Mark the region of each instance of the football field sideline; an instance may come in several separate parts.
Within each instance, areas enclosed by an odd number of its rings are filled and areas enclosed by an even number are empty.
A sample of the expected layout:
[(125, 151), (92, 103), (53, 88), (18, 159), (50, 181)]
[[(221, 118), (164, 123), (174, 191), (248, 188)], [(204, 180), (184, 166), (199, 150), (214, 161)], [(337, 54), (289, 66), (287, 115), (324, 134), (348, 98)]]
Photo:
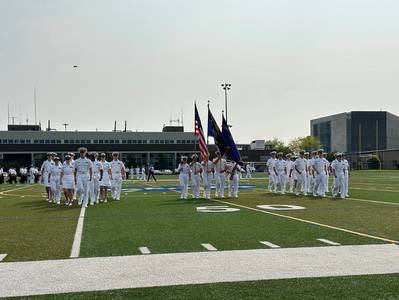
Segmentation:
[(0, 297), (24, 296), (119, 289), (194, 284), (243, 281), (300, 278), (399, 273), (399, 246), (391, 244), (380, 244), (378, 245), (339, 246), (291, 248), (280, 248), (260, 250), (241, 250), (139, 255), (69, 259), (26, 262), (10, 262), (0, 264)]

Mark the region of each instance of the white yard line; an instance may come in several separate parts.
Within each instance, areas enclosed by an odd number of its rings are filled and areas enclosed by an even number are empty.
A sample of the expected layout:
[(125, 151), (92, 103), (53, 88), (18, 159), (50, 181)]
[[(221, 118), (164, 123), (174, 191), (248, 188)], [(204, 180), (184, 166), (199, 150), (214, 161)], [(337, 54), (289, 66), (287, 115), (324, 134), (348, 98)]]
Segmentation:
[(215, 199), (210, 199), (213, 201), (225, 204), (243, 208), (250, 210), (259, 212), (276, 216), (306, 223), (319, 226), (328, 228), (340, 231), (357, 235), (374, 239), (386, 242), (398, 244), (399, 242), (399, 241), (389, 239), (382, 237), (375, 236), (355, 231), (330, 225), (320, 223), (308, 220), (281, 214), (263, 210), (234, 203)]
[(142, 255), (70, 259), (62, 260), (25, 262), (6, 262), (0, 264), (0, 297), (22, 296), (119, 289), (194, 284), (243, 281), (295, 278), (305, 278), (335, 276), (344, 276), (399, 273), (399, 247), (395, 245), (380, 245), (353, 246), (265, 249), (183, 253)]
[(204, 243), (200, 245), (206, 249), (206, 250), (211, 251), (217, 251), (217, 248), (216, 248), (212, 245), (208, 243)]
[(12, 189), (7, 190), (5, 191), (1, 191), (0, 194), (4, 194), (9, 192), (18, 190), (27, 188), (32, 187), (31, 185), (27, 185), (27, 186), (20, 187)]
[(139, 250), (141, 253), (146, 255), (147, 254), (151, 254), (150, 250), (146, 247), (139, 247)]
[(71, 251), (70, 258), (78, 258), (80, 253), (80, 248), (83, 230), (84, 219), (86, 207), (82, 206), (78, 220), (73, 243)]
[(323, 239), (319, 238), (321, 239), (317, 239), (318, 241), (331, 245), (336, 246), (340, 246), (341, 244), (327, 239)]
[(0, 262), (8, 255), (6, 254), (0, 254)]
[(273, 249), (276, 249), (281, 247), (277, 245), (269, 242), (267, 241), (260, 241), (260, 243), (269, 247)]

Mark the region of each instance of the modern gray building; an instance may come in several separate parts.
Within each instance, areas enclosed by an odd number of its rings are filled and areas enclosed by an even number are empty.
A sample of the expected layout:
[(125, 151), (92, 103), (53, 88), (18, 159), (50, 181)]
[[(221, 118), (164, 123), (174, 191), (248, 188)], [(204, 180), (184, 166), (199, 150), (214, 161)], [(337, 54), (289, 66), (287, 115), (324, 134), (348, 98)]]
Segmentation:
[(336, 151), (350, 153), (358, 153), (399, 148), (399, 117), (388, 112), (384, 111), (351, 111), (311, 120), (310, 125), (311, 135), (319, 138), (325, 151), (332, 152)]

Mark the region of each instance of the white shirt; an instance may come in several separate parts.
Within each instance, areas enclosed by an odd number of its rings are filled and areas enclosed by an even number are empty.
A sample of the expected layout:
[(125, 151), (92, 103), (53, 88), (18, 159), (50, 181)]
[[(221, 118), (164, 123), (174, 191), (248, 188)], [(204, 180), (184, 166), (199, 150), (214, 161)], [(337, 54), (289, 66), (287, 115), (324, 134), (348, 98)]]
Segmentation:
[(216, 158), (213, 162), (214, 168), (217, 173), (223, 173), (225, 172), (227, 163), (225, 159), (222, 158), (216, 162), (217, 159)]
[(348, 160), (344, 159), (342, 160), (345, 166), (345, 175), (347, 176), (349, 173), (349, 167), (350, 169)]
[(103, 177), (108, 178), (109, 174), (109, 170), (111, 169), (110, 163), (106, 161), (102, 161), (99, 163), (101, 163), (103, 171)]
[(342, 161), (338, 160), (335, 160), (332, 165), (332, 167), (335, 171), (335, 174), (338, 175), (344, 175), (345, 165), (345, 163), (341, 160)]
[(70, 163), (69, 165), (65, 163), (64, 163), (61, 170), (64, 176), (70, 176), (74, 174), (74, 166)]
[(12, 169), (9, 169), (8, 173), (11, 175), (17, 175), (17, 173), (15, 169), (14, 168), (10, 168)]
[(206, 173), (212, 173), (213, 171), (213, 167), (214, 167), (212, 162), (209, 160), (207, 161), (202, 161), (201, 166), (202, 164), (203, 171)]
[(273, 174), (272, 173), (274, 174), (274, 168), (273, 170), (276, 160), (275, 158), (269, 158), (268, 162), (267, 160), (267, 165), (269, 174)]
[(292, 160), (288, 159), (286, 161), (286, 167), (288, 176), (290, 172), (294, 167), (294, 162)]
[(278, 174), (279, 173), (284, 173), (286, 169), (286, 161), (282, 159), (277, 159), (275, 162), (275, 166), (274, 166)]
[(181, 173), (179, 174), (189, 174), (191, 173), (191, 169), (189, 165), (190, 164), (184, 163), (180, 163), (177, 170)]
[(227, 171), (229, 174), (233, 174), (233, 175), (237, 174), (237, 173), (241, 168), (238, 164), (234, 163), (231, 163), (227, 165)]
[(199, 175), (201, 173), (202, 169), (202, 167), (200, 163), (198, 162), (194, 162), (196, 163), (191, 163), (190, 167), (193, 175)]
[(47, 160), (45, 161), (44, 161), (41, 167), (41, 173), (43, 174), (47, 174), (49, 173), (51, 168), (54, 164), (55, 163), (51, 160)]
[(87, 158), (78, 158), (77, 160), (76, 158), (74, 165), (74, 169), (77, 170), (77, 174), (80, 175), (89, 175), (89, 170), (92, 169), (92, 162)]
[(325, 163), (323, 158), (317, 157), (316, 157), (313, 162), (313, 166), (317, 173), (319, 174), (324, 172), (325, 175)]
[(61, 174), (62, 168), (62, 164), (60, 163), (56, 164), (54, 164), (50, 170), (49, 174), (51, 177), (52, 178), (59, 179)]
[(100, 172), (103, 168), (102, 163), (100, 161), (96, 160), (92, 162), (93, 166), (92, 165), (93, 171), (93, 176), (95, 176), (99, 177), (100, 173)]
[(118, 179), (122, 178), (122, 173), (125, 169), (125, 167), (122, 161), (118, 160), (112, 160), (110, 163), (112, 178), (114, 179)]
[(302, 173), (306, 171), (307, 163), (306, 165), (306, 160), (307, 159), (303, 158), (300, 157), (296, 159), (294, 163), (294, 168), (295, 168), (300, 172)]

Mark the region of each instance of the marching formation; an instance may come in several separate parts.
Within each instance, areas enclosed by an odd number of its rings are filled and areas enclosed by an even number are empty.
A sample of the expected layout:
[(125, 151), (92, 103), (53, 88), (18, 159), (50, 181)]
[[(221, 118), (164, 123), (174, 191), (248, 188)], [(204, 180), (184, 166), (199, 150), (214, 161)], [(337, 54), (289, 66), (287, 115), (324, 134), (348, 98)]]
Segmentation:
[(188, 157), (183, 156), (177, 170), (179, 173), (179, 180), (181, 191), (181, 199), (188, 199), (188, 194), (189, 182), (191, 182), (193, 198), (200, 199), (200, 188), (201, 176), (203, 183), (203, 188), (204, 192), (203, 197), (207, 199), (211, 199), (211, 188), (212, 178), (215, 178), (216, 186), (215, 197), (224, 198), (225, 186), (227, 182), (228, 197), (238, 197), (238, 191), (241, 168), (239, 164), (235, 162), (228, 162), (221, 153), (220, 151), (216, 151), (216, 158), (212, 160), (207, 159), (199, 163), (197, 154), (192, 155), (190, 165), (188, 162)]
[(349, 164), (343, 153), (336, 153), (335, 158), (331, 163), (326, 159), (327, 154), (321, 149), (310, 153), (302, 151), (300, 151), (298, 156), (292, 156), (288, 153), (284, 160), (283, 153), (271, 152), (271, 157), (267, 162), (267, 167), (269, 178), (269, 183), (268, 188), (270, 192), (285, 194), (287, 189), (291, 193), (307, 195), (311, 195), (315, 197), (325, 197), (327, 192), (329, 192), (329, 176), (333, 176), (333, 186), (331, 190), (333, 198), (339, 196), (342, 198), (348, 197), (348, 191), (350, 171)]
[(79, 157), (74, 161), (74, 153), (70, 153), (65, 156), (65, 161), (61, 163), (60, 158), (54, 153), (47, 153), (47, 160), (43, 162), (40, 173), (42, 183), (45, 187), (47, 196), (46, 201), (55, 203), (61, 205), (61, 195), (63, 190), (65, 198), (65, 206), (72, 206), (74, 200), (78, 199), (78, 204), (85, 207), (103, 202), (106, 203), (109, 189), (114, 200), (120, 200), (122, 185), (122, 180), (126, 178), (126, 171), (123, 162), (119, 160), (119, 152), (112, 152), (112, 161), (109, 162), (104, 159), (106, 155), (102, 153), (99, 155), (95, 152), (88, 153), (86, 148), (79, 148), (79, 149)]

